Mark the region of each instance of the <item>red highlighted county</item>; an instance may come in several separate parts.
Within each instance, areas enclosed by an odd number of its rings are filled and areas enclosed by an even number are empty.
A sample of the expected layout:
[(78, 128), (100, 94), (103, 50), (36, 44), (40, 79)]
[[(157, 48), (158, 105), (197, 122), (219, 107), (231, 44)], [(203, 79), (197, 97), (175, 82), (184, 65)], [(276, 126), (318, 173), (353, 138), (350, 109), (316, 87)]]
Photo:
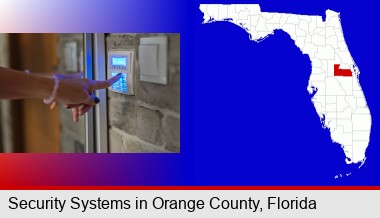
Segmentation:
[(340, 69), (340, 64), (334, 64), (334, 76), (341, 76), (348, 77), (352, 77), (352, 71), (349, 69)]

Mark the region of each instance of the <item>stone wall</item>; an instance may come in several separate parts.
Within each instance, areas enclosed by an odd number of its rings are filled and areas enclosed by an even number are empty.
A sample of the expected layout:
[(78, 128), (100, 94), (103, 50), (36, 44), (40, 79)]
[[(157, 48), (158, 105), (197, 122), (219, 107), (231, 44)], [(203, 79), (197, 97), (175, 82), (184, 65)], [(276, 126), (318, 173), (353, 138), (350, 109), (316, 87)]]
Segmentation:
[[(110, 152), (179, 152), (180, 148), (180, 42), (180, 38), (179, 34), (106, 34), (106, 49), (126, 49), (135, 51), (134, 69), (136, 78), (135, 91), (135, 96), (130, 96), (109, 91), (107, 92), (108, 108), (109, 148)], [(168, 85), (161, 85), (139, 81), (139, 71), (138, 52), (139, 42), (141, 37), (155, 36), (158, 35), (164, 35), (168, 37)], [(84, 119), (82, 116), (78, 123), (73, 123), (71, 115), (71, 111), (66, 109), (61, 106), (60, 114), (61, 124), (61, 146), (62, 152), (84, 152), (85, 136)], [(83, 38), (82, 34), (59, 34), (59, 55), (60, 59), (59, 72), (64, 73), (71, 73), (66, 70), (64, 55), (64, 50), (66, 43), (77, 42), (77, 53), (79, 61), (83, 52)], [(82, 67), (78, 66), (79, 71)]]
[[(109, 147), (111, 152), (180, 152), (180, 34), (110, 34), (106, 36), (106, 48), (108, 51), (112, 49), (121, 49), (134, 50), (135, 54), (134, 63), (134, 72), (136, 77), (135, 92), (135, 96), (130, 96), (109, 91), (108, 92)], [(168, 37), (168, 85), (161, 85), (139, 81), (140, 76), (138, 54), (140, 38), (144, 37), (163, 35)]]

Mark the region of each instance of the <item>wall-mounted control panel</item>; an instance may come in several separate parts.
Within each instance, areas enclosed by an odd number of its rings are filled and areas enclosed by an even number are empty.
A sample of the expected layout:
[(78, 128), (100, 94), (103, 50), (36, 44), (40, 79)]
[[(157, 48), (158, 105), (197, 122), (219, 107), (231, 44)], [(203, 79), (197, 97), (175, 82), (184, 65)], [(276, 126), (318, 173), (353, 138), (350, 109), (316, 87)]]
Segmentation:
[(107, 72), (108, 78), (110, 78), (122, 72), (122, 78), (113, 84), (109, 89), (112, 91), (129, 95), (134, 95), (134, 77), (133, 64), (134, 52), (129, 50), (112, 50), (108, 52)]

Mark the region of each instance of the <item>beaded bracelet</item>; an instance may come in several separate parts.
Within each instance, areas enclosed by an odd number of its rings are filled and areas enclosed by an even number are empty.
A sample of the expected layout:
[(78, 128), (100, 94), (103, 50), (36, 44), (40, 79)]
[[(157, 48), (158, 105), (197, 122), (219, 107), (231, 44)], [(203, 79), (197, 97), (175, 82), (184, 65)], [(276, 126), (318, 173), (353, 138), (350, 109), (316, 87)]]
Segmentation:
[(54, 75), (50, 78), (54, 79), (55, 82), (53, 90), (51, 97), (47, 99), (43, 99), (44, 103), (46, 104), (50, 104), (55, 100), (59, 86), (59, 78), (55, 75)]

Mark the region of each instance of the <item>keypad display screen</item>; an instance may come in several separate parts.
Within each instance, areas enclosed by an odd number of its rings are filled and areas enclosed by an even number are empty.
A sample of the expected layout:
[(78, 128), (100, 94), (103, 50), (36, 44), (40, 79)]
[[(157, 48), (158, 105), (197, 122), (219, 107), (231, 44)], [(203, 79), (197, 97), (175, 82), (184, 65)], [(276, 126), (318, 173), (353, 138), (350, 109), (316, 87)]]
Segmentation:
[(126, 67), (127, 65), (127, 57), (112, 57), (112, 66), (119, 66)]

